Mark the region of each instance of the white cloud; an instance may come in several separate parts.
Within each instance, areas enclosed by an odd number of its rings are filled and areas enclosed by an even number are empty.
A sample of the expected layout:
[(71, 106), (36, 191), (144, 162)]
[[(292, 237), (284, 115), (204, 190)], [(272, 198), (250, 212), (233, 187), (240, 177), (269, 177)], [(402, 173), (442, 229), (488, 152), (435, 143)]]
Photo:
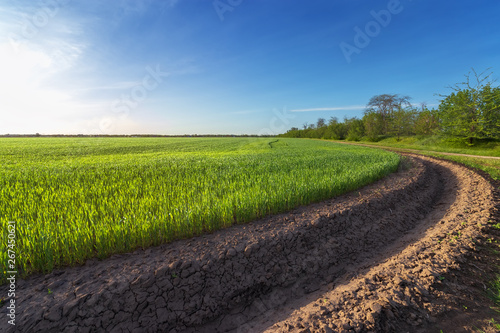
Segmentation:
[(353, 110), (363, 110), (367, 107), (366, 106), (358, 105), (352, 105), (354, 106), (334, 107), (312, 108), (290, 110), (290, 112), (306, 112), (325, 111), (334, 111)]

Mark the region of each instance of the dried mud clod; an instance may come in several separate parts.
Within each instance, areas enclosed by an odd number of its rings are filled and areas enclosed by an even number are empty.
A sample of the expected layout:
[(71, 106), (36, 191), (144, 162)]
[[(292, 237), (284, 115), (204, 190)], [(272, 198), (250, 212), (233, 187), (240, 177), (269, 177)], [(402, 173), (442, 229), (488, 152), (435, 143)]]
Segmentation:
[[(383, 180), (347, 195), (245, 225), (237, 226), (211, 234), (101, 261), (90, 261), (84, 266), (57, 271), (45, 276), (36, 276), (18, 283), (16, 329), (27, 332), (90, 332), (97, 331), (120, 332), (262, 332), (378, 332), (427, 331), (446, 310), (447, 305), (436, 302), (436, 298), (448, 296), (454, 273), (468, 257), (476, 251), (484, 230), (494, 211), (493, 187), (481, 176), (453, 163), (409, 155), (400, 171)], [(14, 330), (2, 320), (0, 331)], [(0, 293), (6, 294), (6, 286), (0, 286)], [(5, 308), (0, 308), (1, 315), (5, 317)]]

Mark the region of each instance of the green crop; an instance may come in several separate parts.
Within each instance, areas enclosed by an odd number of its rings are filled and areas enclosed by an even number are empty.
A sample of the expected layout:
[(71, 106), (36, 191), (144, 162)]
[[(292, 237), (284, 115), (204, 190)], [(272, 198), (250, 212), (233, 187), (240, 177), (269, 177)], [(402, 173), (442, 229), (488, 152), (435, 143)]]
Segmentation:
[(127, 252), (209, 232), (238, 223), (242, 223), (348, 192), (397, 170), (400, 158), (394, 153), (366, 148), (341, 145), (329, 142), (295, 139), (203, 138), (0, 138), (0, 262), (0, 282), (4, 284), (8, 260), (8, 221), (15, 223), (16, 237), (16, 269), (23, 277), (35, 272), (48, 272), (56, 267), (84, 263), (86, 259), (94, 257), (104, 258), (116, 253)]

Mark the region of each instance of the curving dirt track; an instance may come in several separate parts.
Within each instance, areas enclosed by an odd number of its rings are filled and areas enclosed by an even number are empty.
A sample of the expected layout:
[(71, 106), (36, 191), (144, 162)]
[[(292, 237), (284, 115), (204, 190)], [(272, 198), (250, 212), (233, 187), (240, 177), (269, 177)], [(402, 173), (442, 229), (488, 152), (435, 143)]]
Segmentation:
[[(16, 329), (21, 332), (271, 332), (426, 332), (449, 328), (453, 331), (468, 331), (468, 312), (458, 313), (455, 309), (463, 304), (480, 311), (486, 311), (487, 305), (473, 303), (477, 300), (462, 280), (467, 270), (465, 263), (475, 256), (484, 239), (484, 231), (497, 214), (495, 189), (484, 177), (466, 168), (453, 163), (409, 154), (413, 166), (353, 193), (245, 225), (237, 226), (211, 234), (125, 255), (119, 255), (103, 261), (89, 261), (85, 266), (56, 271), (48, 275), (32, 277), (17, 284)], [(15, 331), (5, 320), (0, 320), (0, 331)], [(481, 316), (471, 311), (471, 316), (480, 320), (488, 318), (489, 312)], [(0, 295), (7, 295), (7, 286), (0, 286)], [(1, 307), (0, 316), (6, 318), (7, 308)], [(478, 270), (485, 270), (478, 260)]]

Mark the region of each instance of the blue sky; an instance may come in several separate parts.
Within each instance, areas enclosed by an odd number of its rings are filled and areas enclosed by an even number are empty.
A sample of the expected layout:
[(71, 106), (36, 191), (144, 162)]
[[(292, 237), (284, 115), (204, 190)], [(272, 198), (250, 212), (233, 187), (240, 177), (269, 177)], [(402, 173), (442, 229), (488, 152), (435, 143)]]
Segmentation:
[(497, 23), (500, 6), (498, 1), (468, 1), (442, 2), (419, 0), (384, 1), (338, 0), (297, 1), (293, 0), (165, 0), (161, 1), (145, 0), (47, 0), (43, 1), (3, 0), (0, 7), (0, 133), (87, 134), (276, 134), (319, 118), (362, 116), (364, 107), (372, 96), (385, 93), (409, 95), (416, 104), (424, 102), (431, 106), (439, 104), (439, 94), (449, 94), (448, 86), (461, 81), (471, 68), (481, 71), (491, 67), (496, 79), (500, 75), (500, 30)]

